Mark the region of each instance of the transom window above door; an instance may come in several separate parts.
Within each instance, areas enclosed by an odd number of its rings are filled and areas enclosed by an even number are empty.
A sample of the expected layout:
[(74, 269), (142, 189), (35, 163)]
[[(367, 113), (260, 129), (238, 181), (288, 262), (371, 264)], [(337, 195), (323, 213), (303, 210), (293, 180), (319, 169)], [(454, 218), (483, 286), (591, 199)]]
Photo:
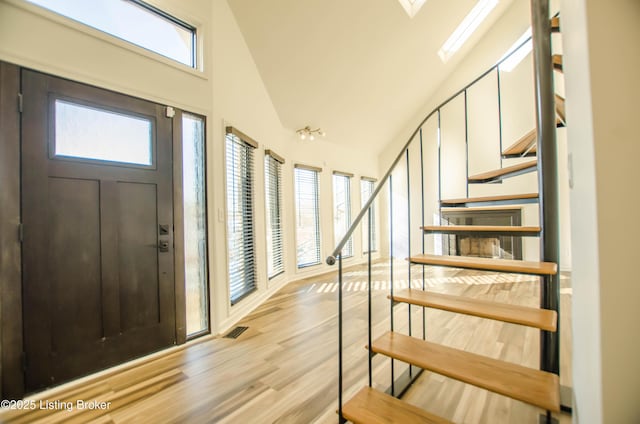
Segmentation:
[(153, 122), (150, 118), (116, 112), (101, 108), (59, 99), (55, 99), (54, 104), (55, 121), (52, 153), (54, 158), (85, 159), (145, 166), (153, 166)]
[(26, 0), (32, 3), (115, 37), (193, 68), (197, 68), (196, 39), (197, 32), (195, 27), (157, 8), (139, 0)]

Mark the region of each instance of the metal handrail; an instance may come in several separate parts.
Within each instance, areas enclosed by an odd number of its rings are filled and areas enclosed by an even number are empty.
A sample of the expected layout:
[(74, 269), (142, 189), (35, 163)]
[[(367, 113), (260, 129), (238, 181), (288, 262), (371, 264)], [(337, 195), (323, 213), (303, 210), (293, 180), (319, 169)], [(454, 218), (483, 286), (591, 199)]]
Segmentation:
[(350, 238), (355, 230), (362, 220), (381, 190), (383, 186), (409, 147), (411, 143), (420, 130), (428, 120), (438, 111), (472, 86), (498, 68), (505, 61), (509, 58), (524, 45), (532, 39), (529, 37), (516, 48), (505, 56), (494, 65), (471, 82), (448, 98), (432, 110), (419, 124), (408, 139), (404, 146), (378, 184), (374, 191), (360, 211), (343, 237), (337, 245), (332, 253), (326, 259), (327, 265), (334, 265), (343, 248)]

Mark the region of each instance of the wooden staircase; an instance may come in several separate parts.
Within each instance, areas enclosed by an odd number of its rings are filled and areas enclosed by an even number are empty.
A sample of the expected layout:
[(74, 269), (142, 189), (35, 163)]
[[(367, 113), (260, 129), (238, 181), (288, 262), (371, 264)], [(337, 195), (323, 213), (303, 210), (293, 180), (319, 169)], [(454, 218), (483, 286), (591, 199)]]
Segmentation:
[[(395, 331), (391, 330), (369, 341), (370, 354), (378, 354), (530, 404), (547, 411), (547, 421), (551, 417), (550, 413), (561, 411), (559, 371), (548, 368), (546, 353), (541, 352), (541, 369), (534, 369), (442, 345)], [(403, 304), (435, 309), (540, 329), (543, 342), (558, 336), (558, 312), (552, 309), (535, 308), (438, 293), (412, 288), (392, 291), (388, 296), (393, 306)], [(342, 407), (343, 418), (356, 423), (447, 423), (448, 421), (371, 387), (364, 387)], [(424, 254), (411, 254), (407, 260), (414, 265), (449, 267), (493, 272), (530, 275), (540, 277), (542, 286), (547, 287), (558, 282), (558, 265), (551, 262)], [(501, 152), (502, 158), (534, 157), (535, 159), (469, 176), (466, 184), (481, 184), (494, 183), (526, 173), (538, 171), (538, 131), (533, 129)], [(420, 227), (425, 234), (445, 234), (451, 236), (508, 237), (539, 237), (544, 230), (539, 226), (454, 225), (428, 225)], [(516, 194), (448, 199), (440, 199), (440, 210), (480, 210), (495, 209), (503, 205), (520, 205), (539, 202), (541, 197), (538, 193), (520, 193)], [(564, 98), (555, 95), (556, 128), (561, 128), (565, 125)], [(550, 20), (550, 32), (560, 32), (560, 20), (558, 15)], [(555, 70), (562, 71), (562, 56), (553, 55), (551, 62)]]

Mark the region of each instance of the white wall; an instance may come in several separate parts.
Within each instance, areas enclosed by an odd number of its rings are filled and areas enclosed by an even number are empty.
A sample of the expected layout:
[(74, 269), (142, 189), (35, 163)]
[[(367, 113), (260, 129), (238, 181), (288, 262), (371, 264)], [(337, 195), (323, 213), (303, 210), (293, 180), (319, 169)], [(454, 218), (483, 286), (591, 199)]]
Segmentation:
[[(372, 153), (353, 150), (328, 137), (313, 143), (301, 143), (295, 136), (292, 129), (283, 128), (232, 13), (226, 1), (189, 0), (155, 0), (150, 3), (198, 27), (203, 63), (202, 70), (193, 70), (34, 6), (21, 0), (0, 0), (0, 60), (195, 112), (207, 116), (207, 142), (210, 286), (212, 321), (212, 334), (223, 332), (279, 288), (292, 280), (336, 269), (323, 263), (298, 273), (295, 261), (295, 245), (293, 189), (293, 164), (297, 162), (323, 167), (321, 182), (322, 249), (323, 261), (333, 248), (333, 202), (331, 172), (335, 170), (356, 174), (352, 181), (352, 217), (360, 210), (360, 176), (377, 177), (377, 157)], [(232, 307), (228, 300), (225, 210), (224, 129), (228, 125), (234, 126), (260, 143), (256, 153), (256, 203), (255, 207), (258, 278), (258, 290)], [(272, 149), (286, 159), (283, 175), (284, 190), (285, 274), (268, 282), (266, 275), (266, 263), (263, 154), (266, 148)], [(362, 261), (361, 237), (359, 232), (355, 238), (355, 255), (346, 264)]]
[[(324, 260), (335, 247), (333, 232), (333, 207), (332, 172), (336, 170), (355, 174), (351, 184), (352, 218), (360, 209), (360, 176), (377, 177), (377, 159), (373, 154), (348, 148), (331, 139), (331, 135), (313, 142), (299, 140), (292, 129), (283, 128), (230, 8), (225, 1), (213, 2), (213, 128), (213, 150), (210, 157), (215, 169), (224, 169), (224, 125), (233, 125), (260, 143), (256, 159), (256, 204), (258, 292), (234, 306), (228, 305), (228, 295), (226, 249), (226, 235), (224, 225), (216, 216), (225, 211), (224, 172), (216, 172), (214, 176), (214, 209), (210, 209), (210, 219), (217, 222), (212, 239), (215, 243), (214, 269), (215, 274), (212, 280), (215, 316), (218, 330), (222, 332), (255, 307), (285, 283), (336, 269), (327, 265)], [(314, 166), (323, 169), (320, 177), (321, 245), (322, 264), (298, 270), (296, 264), (295, 215), (293, 170), (296, 163)], [(264, 196), (264, 171), (262, 157), (264, 149), (272, 149), (286, 159), (283, 169), (283, 194), (284, 212), (283, 223), (285, 246), (285, 274), (268, 281), (266, 274), (266, 262)], [(354, 257), (345, 261), (345, 266), (362, 260), (361, 238), (358, 232), (354, 238)]]
[(640, 155), (637, 121), (638, 114), (640, 50), (636, 41), (640, 39), (640, 2), (629, 0), (602, 2), (595, 0), (563, 0), (561, 9), (564, 44), (564, 64), (566, 79), (568, 133), (568, 150), (572, 158), (573, 186), (571, 193), (574, 272), (573, 277), (573, 363), (575, 390), (574, 422), (589, 423), (640, 423), (640, 405), (637, 400), (640, 389), (640, 341), (634, 332), (639, 322), (640, 296), (637, 274), (638, 252), (636, 240), (640, 237), (640, 229), (634, 222), (640, 202), (640, 191), (635, 188), (640, 175), (637, 159)]

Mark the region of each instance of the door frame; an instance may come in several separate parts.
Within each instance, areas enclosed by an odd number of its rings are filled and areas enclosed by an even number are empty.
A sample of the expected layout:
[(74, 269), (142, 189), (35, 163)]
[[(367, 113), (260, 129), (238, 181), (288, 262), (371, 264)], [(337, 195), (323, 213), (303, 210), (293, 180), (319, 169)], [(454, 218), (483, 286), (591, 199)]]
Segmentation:
[[(25, 394), (25, 375), (26, 359), (24, 353), (23, 324), (21, 213), (21, 71), (28, 68), (0, 61), (0, 148), (0, 232), (0, 251), (4, 252), (0, 258), (0, 395), (2, 399), (22, 399)], [(184, 344), (187, 340), (186, 327), (186, 294), (184, 270), (184, 227), (182, 173), (182, 110), (166, 106), (166, 114), (174, 113), (172, 138), (173, 158), (172, 170), (173, 174), (174, 278), (175, 300), (175, 335), (176, 345)], [(209, 328), (198, 335), (210, 333), (210, 301), (208, 306)], [(207, 294), (209, 291), (209, 267), (207, 267)], [(200, 114), (187, 112), (202, 117), (206, 122), (206, 117)], [(207, 237), (207, 252), (211, 246)], [(207, 173), (205, 155), (205, 179)], [(115, 93), (135, 97), (125, 93)]]
[(2, 399), (21, 399), (24, 394), (23, 351), (22, 294), (22, 273), (20, 231), (21, 214), (20, 145), (20, 117), (18, 92), (20, 94), (20, 67), (11, 64), (0, 62), (0, 137), (0, 206), (0, 249), (3, 253), (0, 266), (0, 349), (2, 364), (0, 368), (2, 386), (1, 391)]

